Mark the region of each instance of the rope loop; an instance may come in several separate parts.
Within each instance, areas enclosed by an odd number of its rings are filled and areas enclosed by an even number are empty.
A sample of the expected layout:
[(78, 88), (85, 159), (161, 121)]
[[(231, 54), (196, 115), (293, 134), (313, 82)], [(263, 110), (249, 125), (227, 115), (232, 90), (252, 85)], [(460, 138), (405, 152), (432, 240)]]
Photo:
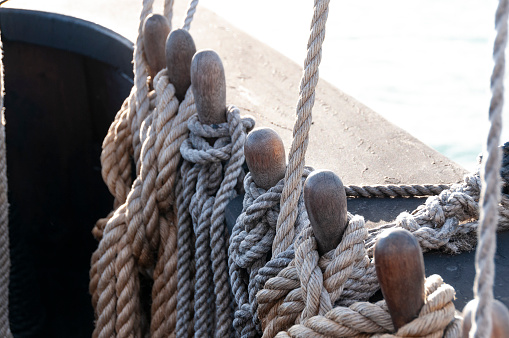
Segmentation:
[(425, 287), (426, 291), (426, 301), (417, 318), (411, 322), (401, 327), (398, 331), (394, 333), (394, 327), (386, 304), (383, 300), (376, 303), (356, 302), (348, 307), (336, 306), (324, 315), (314, 316), (299, 324), (293, 326), (285, 332), (279, 332), (276, 337), (326, 336), (331, 337), (408, 337), (459, 337), (459, 321), (455, 316), (455, 310), (453, 302), (455, 294), (454, 289), (449, 285), (444, 283), (440, 276), (432, 275), (426, 279)]

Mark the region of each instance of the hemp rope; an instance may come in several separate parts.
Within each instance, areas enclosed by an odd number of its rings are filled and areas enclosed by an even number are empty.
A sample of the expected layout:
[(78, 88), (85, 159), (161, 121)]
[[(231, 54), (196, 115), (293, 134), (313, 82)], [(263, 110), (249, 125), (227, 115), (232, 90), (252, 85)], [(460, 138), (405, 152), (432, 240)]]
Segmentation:
[[(244, 156), (243, 150), (247, 132), (254, 127), (254, 120), (246, 117), (241, 118), (239, 110), (233, 106), (229, 106), (226, 111), (227, 122), (217, 125), (204, 125), (199, 122), (197, 115), (191, 117), (188, 124), (190, 132), (189, 138), (183, 142), (180, 150), (184, 161), (181, 167), (181, 181), (177, 184), (178, 226), (178, 282), (177, 337), (187, 335), (192, 322), (191, 315), (192, 302), (194, 299), (194, 335), (198, 337), (211, 336), (222, 337), (231, 335), (232, 316), (231, 309), (231, 291), (228, 283), (226, 229), (224, 221), (224, 213), (227, 203), (236, 196), (235, 188), (243, 170)], [(193, 277), (191, 269), (192, 259), (193, 233), (196, 237), (194, 254), (196, 271), (194, 285), (194, 296), (192, 292)], [(207, 139), (216, 139), (213, 145), (208, 144)]]
[(9, 207), (7, 195), (8, 184), (7, 179), (6, 139), (5, 134), (5, 129), (4, 92), (4, 79), (3, 56), (3, 46), (0, 32), (0, 119), (1, 117), (0, 126), (0, 336), (8, 338), (12, 336), (9, 324), (9, 287), (10, 265), (9, 239), (8, 212)]
[(256, 295), (259, 304), (258, 313), (264, 327), (264, 337), (273, 337), (280, 331), (288, 328), (293, 324), (304, 321), (314, 315), (323, 314), (332, 309), (335, 304), (349, 305), (356, 301), (366, 300), (375, 293), (379, 287), (373, 262), (368, 256), (364, 244), (368, 234), (362, 217), (349, 215), (349, 222), (342, 240), (336, 249), (331, 251), (320, 257), (317, 250), (317, 244), (310, 226), (303, 230), (294, 244), (295, 248), (295, 258), (289, 266), (281, 271), (278, 276), (267, 281), (264, 288)]
[(494, 275), (494, 260), (496, 245), (497, 213), (500, 197), (500, 151), (498, 147), (502, 126), (502, 115), (504, 99), (505, 52), (507, 44), (509, 5), (508, 0), (500, 0), (496, 12), (495, 25), (497, 32), (494, 44), (493, 56), (495, 64), (491, 78), (491, 86), (492, 96), (489, 109), (490, 130), (488, 134), (486, 154), (483, 158), (483, 164), (481, 172), (481, 177), (483, 184), (480, 200), (482, 207), (480, 214), (478, 234), (479, 242), (476, 252), (476, 276), (474, 282), (474, 297), (478, 300), (478, 304), (472, 316), (472, 324), (469, 337), (491, 337), (492, 325), (492, 310)]
[[(272, 246), (279, 209), (279, 203), (283, 187), (284, 181), (280, 180), (276, 185), (268, 190), (258, 187), (249, 172), (244, 179), (244, 187), (245, 193), (242, 214), (238, 217), (232, 232), (228, 254), (229, 272), (235, 303), (235, 319), (233, 324), (237, 334), (243, 337), (252, 337), (262, 333), (257, 314), (256, 294), (264, 285), (257, 281), (258, 272), (267, 264)], [(309, 223), (303, 199), (301, 196), (298, 205), (298, 214), (295, 225), (297, 233)], [(304, 182), (312, 169), (306, 167), (302, 179)]]
[[(100, 318), (111, 314), (104, 314), (104, 307), (99, 306), (102, 297), (106, 300), (117, 297), (116, 304), (116, 331), (120, 336), (137, 328), (141, 314), (139, 295), (139, 284), (138, 269), (152, 269), (155, 263), (152, 312), (153, 312), (151, 330), (154, 336), (164, 336), (169, 332), (164, 329), (175, 329), (176, 291), (176, 246), (168, 244), (176, 242), (176, 230), (172, 207), (168, 201), (176, 179), (176, 168), (180, 159), (179, 147), (187, 135), (187, 119), (196, 111), (191, 88), (187, 92), (185, 100), (178, 108), (178, 102), (174, 95), (174, 87), (168, 81), (167, 72), (164, 70), (159, 72), (154, 81), (158, 100), (157, 107), (153, 116), (146, 119), (152, 122), (144, 140), (141, 155), (143, 159), (140, 174), (136, 179), (126, 202), (115, 212), (115, 216), (108, 223), (98, 249), (101, 258), (97, 269), (99, 274), (98, 289), (99, 298), (97, 304), (98, 324), (96, 330), (101, 333)], [(159, 246), (155, 239), (161, 232), (165, 246)], [(147, 254), (143, 254), (143, 242), (152, 243)], [(116, 296), (108, 293), (104, 285), (111, 285), (110, 290), (115, 286)], [(114, 279), (111, 274), (110, 266), (114, 266)], [(156, 264), (154, 256), (157, 252), (159, 257)], [(114, 253), (106, 255), (110, 250)], [(153, 230), (148, 228), (153, 225)]]
[(309, 130), (311, 125), (312, 119), (311, 115), (315, 97), (315, 88), (319, 79), (318, 68), (321, 60), (322, 50), (322, 46), (325, 35), (325, 24), (327, 19), (329, 0), (315, 0), (310, 36), (308, 41), (307, 54), (304, 64), (304, 70), (300, 86), (300, 95), (297, 107), (297, 118), (293, 132), (293, 139), (289, 155), (289, 159), (284, 179), (285, 183), (281, 197), (281, 211), (278, 217), (276, 228), (276, 233), (272, 248), (272, 255), (275, 256), (284, 251), (290, 246), (294, 237), (294, 225), (297, 215), (297, 205), (302, 189), (301, 178), (304, 170), (305, 154), (309, 140)]
[(461, 319), (455, 317), (455, 310), (453, 302), (455, 291), (450, 285), (443, 283), (441, 276), (433, 275), (427, 278), (425, 283), (426, 295), (426, 301), (417, 318), (403, 326), (395, 334), (391, 318), (384, 300), (378, 302), (374, 304), (367, 302), (356, 302), (348, 307), (335, 307), (323, 315), (316, 315), (292, 327), (286, 332), (277, 333), (277, 338), (292, 337), (387, 337), (459, 337), (461, 333)]

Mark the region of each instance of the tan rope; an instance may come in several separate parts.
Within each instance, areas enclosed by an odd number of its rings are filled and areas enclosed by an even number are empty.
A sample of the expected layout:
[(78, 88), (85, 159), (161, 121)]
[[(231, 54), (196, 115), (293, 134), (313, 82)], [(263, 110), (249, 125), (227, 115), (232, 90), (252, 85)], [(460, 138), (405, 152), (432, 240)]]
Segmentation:
[(379, 288), (373, 263), (368, 257), (364, 243), (368, 234), (362, 217), (349, 215), (349, 223), (345, 232), (343, 239), (336, 249), (320, 257), (317, 250), (317, 245), (311, 227), (305, 228), (300, 234), (298, 239), (295, 243), (295, 258), (290, 265), (279, 273), (277, 277), (272, 278), (267, 281), (264, 288), (257, 295), (259, 306), (258, 314), (261, 320), (264, 331), (264, 337), (273, 337), (277, 332), (287, 329), (292, 325), (298, 322), (302, 322), (315, 315), (322, 315), (331, 310), (336, 302), (349, 305), (356, 301), (367, 300)]
[(365, 302), (357, 302), (347, 307), (335, 307), (324, 315), (315, 316), (290, 328), (287, 332), (281, 332), (276, 336), (280, 338), (287, 337), (386, 337), (460, 337), (460, 320), (455, 317), (455, 310), (453, 302), (455, 293), (454, 289), (449, 285), (444, 283), (440, 276), (432, 275), (426, 279), (425, 288), (427, 293), (425, 304), (419, 314), (418, 318), (403, 326), (395, 334), (391, 318), (384, 300), (374, 304)]
[(0, 34), (0, 119), (1, 117), (0, 126), (0, 336), (7, 338), (12, 336), (9, 324), (9, 286), (10, 264), (9, 239), (8, 214), (8, 210), (9, 206), (7, 196), (8, 183), (7, 180), (7, 166), (6, 149), (5, 126), (4, 97), (4, 80), (3, 57), (3, 47)]
[(304, 72), (301, 80), (300, 89), (300, 95), (297, 107), (297, 119), (294, 127), (293, 136), (294, 138), (290, 149), (288, 165), (285, 175), (285, 183), (280, 202), (281, 208), (276, 227), (276, 233), (272, 248), (272, 256), (276, 256), (287, 249), (293, 241), (294, 237), (294, 224), (297, 217), (297, 205), (302, 188), (301, 179), (304, 169), (305, 155), (309, 139), (309, 131), (312, 119), (311, 114), (314, 103), (315, 95), (315, 88), (319, 79), (318, 72), (318, 67), (321, 60), (322, 48), (321, 48), (325, 35), (325, 24), (327, 19), (328, 13), (329, 0), (315, 0), (311, 31), (308, 46), (307, 56), (304, 63)]

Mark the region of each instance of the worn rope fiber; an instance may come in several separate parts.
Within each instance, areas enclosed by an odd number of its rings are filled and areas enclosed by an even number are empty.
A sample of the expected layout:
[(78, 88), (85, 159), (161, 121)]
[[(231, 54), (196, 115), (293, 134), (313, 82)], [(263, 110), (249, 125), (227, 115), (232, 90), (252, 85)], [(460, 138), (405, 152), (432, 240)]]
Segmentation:
[(492, 329), (492, 313), (494, 274), (494, 260), (496, 245), (496, 234), (498, 219), (498, 208), (500, 197), (500, 152), (499, 145), (502, 126), (502, 115), (504, 99), (505, 52), (507, 43), (509, 8), (509, 0), (500, 0), (496, 13), (495, 24), (497, 33), (494, 44), (493, 56), (495, 64), (491, 78), (491, 86), (492, 96), (489, 111), (490, 126), (488, 135), (486, 153), (483, 157), (483, 164), (481, 172), (481, 177), (483, 184), (480, 201), (482, 208), (480, 214), (480, 224), (478, 232), (479, 242), (476, 252), (476, 275), (474, 283), (474, 297), (479, 301), (472, 318), (470, 337), (490, 337)]
[[(227, 122), (219, 125), (202, 125), (195, 114), (189, 121), (190, 137), (183, 142), (180, 150), (184, 161), (181, 167), (181, 180), (177, 185), (178, 225), (178, 283), (177, 336), (186, 336), (189, 332), (189, 327), (193, 328), (195, 337), (215, 336), (220, 337), (230, 336), (232, 323), (231, 302), (231, 293), (228, 280), (226, 229), (224, 218), (224, 212), (227, 204), (237, 193), (234, 188), (242, 177), (244, 158), (243, 149), (247, 132), (253, 128), (255, 122), (250, 118), (241, 118), (239, 110), (233, 106), (228, 106), (226, 113)], [(195, 276), (192, 271), (193, 257), (195, 266)], [(208, 143), (210, 139), (215, 139), (212, 146)], [(193, 246), (193, 234), (196, 240)], [(192, 306), (194, 300), (194, 316)]]
[[(407, 229), (415, 236), (424, 252), (431, 250), (440, 250), (452, 254), (473, 250), (477, 242), (477, 236), (476, 232), (479, 226), (479, 201), (481, 190), (481, 180), (479, 171), (465, 176), (463, 182), (453, 185), (436, 196), (429, 197), (426, 202), (411, 213), (404, 212), (399, 215), (394, 222), (369, 230), (369, 237), (366, 243), (369, 255), (372, 256), (374, 246), (379, 234), (388, 228), (399, 227)], [(498, 231), (509, 229), (509, 196), (504, 195), (497, 206), (497, 210), (494, 215), (498, 214)]]
[(349, 222), (342, 240), (336, 249), (331, 251), (320, 257), (317, 248), (317, 244), (310, 225), (302, 231), (295, 243), (295, 259), (289, 266), (281, 271), (278, 276), (267, 281), (264, 288), (256, 295), (259, 305), (258, 312), (264, 328), (264, 337), (272, 337), (282, 330), (288, 329), (293, 324), (304, 321), (315, 315), (324, 314), (335, 305), (349, 305), (356, 301), (364, 301), (374, 294), (379, 287), (373, 262), (368, 256), (364, 244), (368, 234), (362, 217), (349, 215)]
[(12, 336), (9, 323), (9, 287), (10, 265), (9, 239), (8, 216), (8, 212), (9, 206), (7, 196), (8, 183), (7, 180), (7, 166), (6, 149), (5, 126), (4, 97), (3, 47), (0, 34), (0, 119), (1, 117), (0, 126), (0, 336), (8, 338)]
[[(139, 324), (147, 320), (140, 307), (139, 293), (140, 289), (139, 272), (155, 269), (153, 277), (155, 280), (153, 288), (151, 333), (156, 337), (164, 336), (175, 330), (177, 284), (176, 275), (176, 222), (174, 218), (171, 198), (175, 184), (177, 168), (180, 158), (179, 147), (187, 136), (187, 120), (196, 110), (191, 88), (187, 92), (185, 101), (179, 105), (174, 92), (174, 87), (169, 83), (167, 74), (165, 70), (159, 72), (154, 81), (157, 94), (157, 107), (153, 114), (148, 116), (144, 122), (151, 125), (143, 134), (147, 138), (143, 140), (140, 174), (136, 179), (125, 204), (118, 209), (124, 215), (118, 215), (119, 221), (108, 222), (98, 250), (103, 258), (109, 246), (115, 247), (116, 256), (108, 256), (109, 260), (98, 265), (99, 278), (98, 287), (98, 324), (102, 315), (99, 305), (102, 297), (108, 299), (114, 296), (108, 293), (103, 296), (104, 289), (101, 283), (114, 284), (116, 292), (116, 313), (115, 332), (120, 336), (139, 333)], [(115, 265), (115, 278), (113, 282), (106, 280), (112, 277), (107, 268), (111, 265)], [(165, 245), (160, 247), (161, 234)], [(116, 240), (109, 240), (108, 236), (113, 236)], [(144, 249), (148, 242), (148, 251)], [(96, 328), (100, 333), (101, 327)]]
[[(284, 183), (281, 179), (276, 185), (268, 190), (258, 187), (249, 172), (244, 179), (244, 188), (245, 192), (242, 213), (237, 219), (230, 238), (229, 255), (229, 271), (235, 303), (235, 319), (233, 324), (237, 334), (243, 337), (253, 337), (262, 333), (257, 314), (256, 294), (264, 285), (257, 280), (259, 270), (265, 267), (269, 260), (279, 211), (279, 203)], [(295, 225), (296, 229), (295, 233), (299, 233), (303, 227), (310, 225), (302, 196), (298, 204), (298, 215)], [(302, 179), (306, 179), (311, 170), (306, 167)]]
[(300, 95), (297, 107), (297, 118), (293, 132), (293, 139), (289, 155), (289, 159), (285, 175), (285, 183), (280, 202), (281, 208), (276, 227), (276, 233), (272, 248), (272, 255), (275, 256), (284, 251), (291, 245), (294, 235), (294, 225), (297, 215), (297, 205), (302, 188), (301, 179), (304, 170), (305, 154), (309, 140), (309, 131), (311, 126), (312, 118), (311, 114), (315, 98), (315, 88), (319, 79), (318, 68), (321, 60), (322, 50), (322, 46), (325, 36), (325, 24), (327, 19), (328, 13), (329, 0), (315, 0), (310, 36), (308, 41), (307, 54), (304, 64), (304, 72), (301, 80), (300, 89)]
[(438, 337), (459, 337), (461, 333), (461, 319), (455, 317), (455, 310), (453, 302), (455, 291), (450, 285), (444, 283), (440, 276), (432, 275), (426, 279), (425, 285), (426, 293), (426, 301), (417, 318), (401, 327), (395, 332), (387, 306), (384, 300), (375, 303), (363, 302), (356, 302), (348, 307), (338, 306), (321, 315), (314, 316), (292, 327), (285, 332), (278, 333), (276, 337), (280, 338), (295, 337), (416, 337)]

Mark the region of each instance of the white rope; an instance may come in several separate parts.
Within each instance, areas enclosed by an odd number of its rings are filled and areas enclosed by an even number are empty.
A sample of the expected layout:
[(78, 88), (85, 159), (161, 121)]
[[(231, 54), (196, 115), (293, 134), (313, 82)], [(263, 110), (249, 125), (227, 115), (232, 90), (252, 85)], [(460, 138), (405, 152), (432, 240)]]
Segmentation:
[(9, 241), (8, 214), (7, 185), (6, 158), (5, 126), (4, 105), (4, 85), (3, 52), (0, 32), (0, 113), (1, 117), (0, 130), (0, 337), (13, 337), (9, 325), (9, 282), (10, 264)]
[(498, 219), (498, 207), (500, 199), (500, 176), (501, 156), (499, 146), (500, 136), (502, 128), (502, 114), (504, 99), (505, 51), (507, 42), (509, 0), (500, 0), (496, 14), (495, 24), (497, 31), (494, 47), (493, 56), (495, 63), (491, 79), (491, 86), (492, 96), (489, 111), (490, 126), (487, 143), (487, 154), (483, 156), (483, 164), (481, 172), (482, 186), (480, 203), (482, 207), (480, 215), (479, 237), (476, 255), (476, 276), (474, 284), (474, 295), (479, 302), (472, 320), (472, 326), (469, 337), (491, 337), (492, 321), (491, 311), (493, 299), (494, 267), (494, 258), (496, 247), (496, 234)]

